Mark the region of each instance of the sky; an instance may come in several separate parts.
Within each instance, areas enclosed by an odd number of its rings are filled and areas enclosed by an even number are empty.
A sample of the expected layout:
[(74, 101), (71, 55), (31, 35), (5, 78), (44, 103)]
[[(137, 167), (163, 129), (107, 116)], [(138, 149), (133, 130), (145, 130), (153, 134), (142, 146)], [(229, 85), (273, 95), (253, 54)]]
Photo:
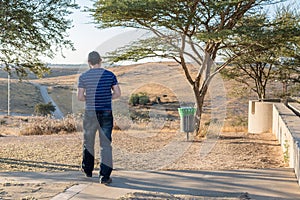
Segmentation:
[[(134, 33), (131, 29), (117, 28), (111, 28), (103, 30), (96, 28), (96, 25), (92, 23), (92, 19), (87, 12), (82, 12), (85, 6), (91, 7), (93, 3), (89, 0), (75, 0), (81, 8), (75, 11), (70, 17), (73, 21), (74, 27), (69, 30), (69, 38), (74, 44), (76, 51), (73, 51), (65, 49), (63, 50), (64, 58), (58, 53), (54, 59), (45, 59), (46, 62), (54, 64), (83, 64), (87, 62), (87, 56), (89, 52), (94, 50), (103, 49), (104, 44), (106, 49), (110, 43), (118, 41), (118, 39), (123, 38), (123, 40), (131, 36), (132, 38), (137, 37), (138, 33)], [(297, 0), (289, 0), (285, 3), (297, 2)], [(120, 42), (124, 43), (125, 41)]]
[(113, 28), (102, 30), (96, 28), (96, 25), (91, 23), (92, 19), (87, 12), (82, 12), (85, 6), (91, 7), (92, 2), (88, 0), (76, 0), (76, 4), (77, 2), (81, 8), (74, 11), (75, 12), (69, 16), (73, 21), (73, 27), (68, 31), (69, 35), (69, 39), (73, 42), (76, 51), (65, 49), (63, 51), (65, 58), (58, 53), (54, 59), (45, 59), (46, 62), (54, 64), (81, 64), (86, 63), (86, 58), (89, 52), (96, 49), (103, 43), (114, 36), (122, 33), (127, 31), (123, 28)]

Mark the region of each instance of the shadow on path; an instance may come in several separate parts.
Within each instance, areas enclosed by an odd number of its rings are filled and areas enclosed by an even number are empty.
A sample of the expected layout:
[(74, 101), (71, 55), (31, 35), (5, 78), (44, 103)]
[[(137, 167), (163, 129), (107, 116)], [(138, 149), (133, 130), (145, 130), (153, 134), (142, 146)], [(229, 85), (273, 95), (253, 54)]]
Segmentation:
[(15, 165), (20, 165), (29, 167), (34, 168), (44, 169), (53, 170), (66, 171), (79, 170), (80, 165), (71, 165), (58, 163), (42, 162), (35, 161), (29, 160), (23, 160), (7, 158), (0, 158), (0, 164), (2, 163), (6, 164)]
[(182, 195), (182, 194), (209, 197), (229, 197), (236, 198), (248, 192), (251, 199), (263, 199), (267, 200), (272, 199), (300, 199), (300, 189), (298, 185), (291, 169), (252, 169), (250, 170), (215, 171), (168, 171), (130, 172), (120, 172), (110, 187), (117, 188), (121, 188), (141, 191), (154, 192), (158, 192)]
[(126, 194), (136, 192), (140, 194), (162, 193), (174, 195), (189, 195), (196, 196), (207, 199), (238, 198), (244, 194), (249, 194), (250, 199), (265, 200), (293, 200), (300, 200), (300, 190), (292, 170), (287, 168), (281, 168), (277, 169), (254, 169), (240, 170), (218, 171), (137, 171), (115, 170), (112, 175), (113, 182), (107, 186), (99, 184), (97, 175), (95, 173), (93, 178), (85, 178), (80, 171), (52, 172), (0, 172), (0, 182), (7, 180), (14, 180), (22, 182), (51, 182), (54, 184), (58, 182), (69, 182), (81, 184), (85, 186), (81, 190), (76, 192), (70, 199), (74, 200), (79, 199), (117, 199)]

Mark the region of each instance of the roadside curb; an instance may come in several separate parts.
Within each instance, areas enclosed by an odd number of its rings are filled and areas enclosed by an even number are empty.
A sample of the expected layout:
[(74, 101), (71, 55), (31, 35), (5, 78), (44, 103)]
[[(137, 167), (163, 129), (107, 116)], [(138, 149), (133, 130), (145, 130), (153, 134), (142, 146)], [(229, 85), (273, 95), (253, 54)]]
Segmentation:
[(53, 200), (67, 200), (73, 197), (78, 194), (83, 190), (89, 186), (91, 184), (79, 184), (75, 185), (69, 188), (63, 192), (59, 194), (52, 198), (50, 199)]

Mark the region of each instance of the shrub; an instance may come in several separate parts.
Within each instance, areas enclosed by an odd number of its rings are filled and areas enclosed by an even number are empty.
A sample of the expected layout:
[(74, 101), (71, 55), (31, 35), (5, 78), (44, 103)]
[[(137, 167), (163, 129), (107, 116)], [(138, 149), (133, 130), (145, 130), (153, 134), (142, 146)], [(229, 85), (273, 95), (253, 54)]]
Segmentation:
[(0, 125), (6, 125), (7, 123), (8, 122), (4, 119), (1, 119), (0, 121)]
[(129, 104), (134, 106), (139, 105), (145, 105), (149, 103), (150, 101), (150, 99), (147, 93), (134, 93), (130, 96), (129, 103)]
[(139, 104), (141, 105), (145, 105), (149, 103), (150, 101), (149, 96), (145, 93), (140, 93), (139, 96)]
[(39, 103), (35, 105), (34, 111), (36, 115), (45, 116), (49, 115), (56, 110), (55, 106), (50, 102), (46, 103), (47, 104), (43, 103)]
[(139, 95), (137, 94), (133, 94), (130, 96), (129, 103), (129, 104), (134, 106), (138, 104), (139, 102)]
[(76, 132), (78, 128), (77, 124), (78, 124), (76, 119), (74, 116), (69, 115), (64, 118), (65, 119), (56, 120), (58, 119), (53, 119), (49, 117), (32, 117), (28, 122), (24, 122), (21, 124), (20, 131), (20, 135), (47, 135), (54, 134), (69, 133)]

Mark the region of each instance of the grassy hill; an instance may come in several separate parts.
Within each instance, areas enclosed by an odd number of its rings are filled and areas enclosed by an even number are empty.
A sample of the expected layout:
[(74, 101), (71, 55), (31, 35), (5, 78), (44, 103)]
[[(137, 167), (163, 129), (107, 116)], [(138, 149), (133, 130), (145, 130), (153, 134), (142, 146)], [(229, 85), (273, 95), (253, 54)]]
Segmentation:
[[(122, 98), (115, 103), (117, 112), (128, 112), (128, 107), (124, 111), (124, 107), (128, 106), (129, 99), (132, 94), (142, 92), (147, 94), (153, 103), (159, 98), (162, 104), (161, 105), (173, 119), (179, 117), (177, 113), (177, 107), (183, 105), (184, 101), (188, 101), (195, 102), (190, 87), (185, 80), (184, 75), (179, 66), (175, 63), (167, 63), (153, 63), (139, 64), (128, 66), (121, 66), (110, 68), (117, 76), (122, 90)], [(48, 92), (64, 114), (72, 113), (77, 105), (71, 103), (76, 97), (76, 83), (80, 72), (85, 69), (65, 67), (51, 68), (51, 74), (47, 75), (43, 79), (38, 79), (31, 75), (28, 79), (18, 83), (17, 77), (13, 77), (11, 85), (11, 112), (15, 112), (32, 115), (35, 104), (43, 102), (38, 89), (29, 82), (35, 82), (48, 87)], [(246, 126), (247, 122), (248, 100), (256, 98), (255, 94), (248, 88), (232, 80), (223, 79), (226, 90), (227, 105), (227, 126)], [(0, 87), (1, 91), (0, 102), (0, 112), (7, 112), (7, 73), (0, 70)], [(130, 112), (141, 116), (153, 108), (152, 104), (130, 108)], [(280, 92), (278, 85), (269, 90), (269, 97)], [(210, 101), (208, 93), (204, 109), (206, 114), (209, 115), (209, 105)]]

